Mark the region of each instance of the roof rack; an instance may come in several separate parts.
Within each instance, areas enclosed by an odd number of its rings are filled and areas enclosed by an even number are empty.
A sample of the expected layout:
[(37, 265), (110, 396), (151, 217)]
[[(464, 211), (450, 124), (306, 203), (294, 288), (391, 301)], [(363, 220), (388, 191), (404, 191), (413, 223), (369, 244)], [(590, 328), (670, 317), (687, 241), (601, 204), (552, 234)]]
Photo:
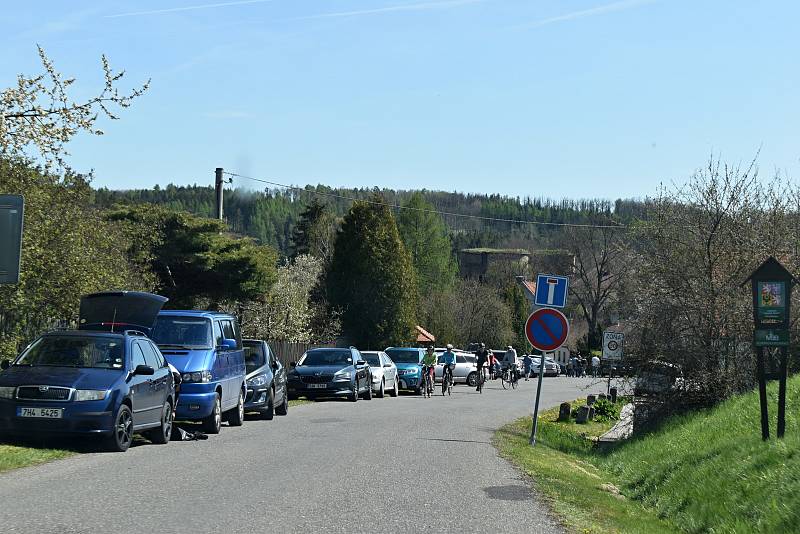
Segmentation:
[(129, 329), (124, 331), (124, 335), (136, 335), (138, 336), (147, 337), (145, 333), (139, 330)]

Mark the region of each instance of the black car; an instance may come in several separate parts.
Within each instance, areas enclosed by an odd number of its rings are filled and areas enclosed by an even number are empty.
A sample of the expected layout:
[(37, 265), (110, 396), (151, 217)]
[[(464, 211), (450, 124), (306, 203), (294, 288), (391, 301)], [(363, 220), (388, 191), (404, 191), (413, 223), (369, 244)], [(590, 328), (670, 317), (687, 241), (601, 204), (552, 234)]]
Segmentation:
[(276, 358), (268, 344), (263, 340), (243, 339), (243, 346), (245, 351), (246, 379), (247, 390), (245, 404), (245, 411), (258, 411), (264, 419), (272, 419), (274, 413), (281, 415), (288, 415), (288, 397), (286, 387), (286, 371), (284, 367)]
[(102, 436), (108, 449), (123, 452), (131, 445), (134, 432), (141, 432), (156, 443), (167, 443), (170, 439), (176, 395), (173, 378), (166, 361), (157, 347), (143, 332), (152, 326), (165, 298), (145, 293), (118, 292), (90, 295), (82, 299), (80, 311), (80, 329), (75, 331), (57, 331), (44, 334), (27, 347), (13, 362), (3, 361), (0, 376), (0, 432), (14, 434)]
[(366, 400), (372, 399), (371, 374), (370, 367), (356, 348), (327, 348), (311, 349), (305, 353), (288, 374), (287, 388), (290, 399), (302, 396), (312, 399), (322, 397), (346, 397), (355, 402), (363, 395)]

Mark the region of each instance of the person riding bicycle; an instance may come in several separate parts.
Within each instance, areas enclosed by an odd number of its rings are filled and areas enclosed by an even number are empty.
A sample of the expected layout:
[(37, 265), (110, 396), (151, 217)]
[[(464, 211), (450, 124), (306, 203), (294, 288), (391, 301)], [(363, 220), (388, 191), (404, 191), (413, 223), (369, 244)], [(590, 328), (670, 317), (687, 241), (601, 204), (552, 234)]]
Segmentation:
[(517, 376), (517, 355), (516, 351), (513, 346), (509, 345), (503, 359), (502, 363), (503, 369), (508, 369), (511, 375), (512, 380), (516, 380)]
[[(489, 366), (489, 357), (490, 353), (485, 347), (485, 343), (480, 343), (479, 349), (476, 353), (477, 376), (479, 381), (484, 378), (483, 373), (484, 368)], [(480, 382), (476, 388), (476, 389), (476, 390), (480, 390)]]
[[(437, 361), (437, 357), (433, 347), (428, 347), (428, 348), (423, 358), (422, 364), (423, 372), (424, 373), (421, 378), (423, 379), (423, 385), (420, 386), (424, 388), (424, 379), (426, 373), (429, 378), (430, 382), (430, 387), (433, 388), (435, 368)], [(428, 393), (427, 391), (423, 393)]]
[(443, 381), (447, 379), (452, 385), (453, 381), (453, 372), (455, 368), (456, 362), (456, 356), (453, 350), (453, 344), (447, 344), (447, 349), (442, 355), (443, 370), (442, 377)]

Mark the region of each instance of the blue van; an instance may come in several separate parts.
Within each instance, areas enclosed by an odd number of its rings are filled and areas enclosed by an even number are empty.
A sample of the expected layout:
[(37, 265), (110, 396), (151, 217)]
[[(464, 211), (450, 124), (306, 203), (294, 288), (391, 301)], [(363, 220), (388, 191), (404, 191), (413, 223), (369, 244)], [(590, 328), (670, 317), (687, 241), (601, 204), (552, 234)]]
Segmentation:
[(180, 372), (182, 381), (178, 395), (176, 419), (201, 421), (204, 433), (218, 434), (224, 418), (232, 426), (240, 426), (244, 419), (244, 404), (246, 393), (245, 379), (246, 375), (245, 356), (238, 322), (233, 315), (208, 311), (171, 310), (159, 312), (150, 337), (157, 343), (161, 352), (170, 364)]
[(403, 390), (412, 390), (418, 394), (422, 394), (422, 363), (425, 353), (425, 349), (420, 348), (400, 347), (390, 347), (385, 350), (398, 369), (398, 375), (400, 379), (400, 388)]

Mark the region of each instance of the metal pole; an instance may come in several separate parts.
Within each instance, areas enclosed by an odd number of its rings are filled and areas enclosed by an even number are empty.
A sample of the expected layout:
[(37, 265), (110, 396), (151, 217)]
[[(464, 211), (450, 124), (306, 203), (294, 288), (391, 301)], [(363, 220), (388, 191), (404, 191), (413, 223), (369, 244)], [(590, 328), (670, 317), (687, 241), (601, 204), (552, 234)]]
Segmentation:
[(215, 181), (216, 203), (216, 218), (223, 221), (223, 168), (215, 168)]
[(787, 372), (788, 347), (781, 347), (781, 357), (780, 366), (779, 387), (778, 410), (777, 433), (777, 438), (784, 438), (785, 427), (786, 388)]
[(764, 348), (758, 348), (757, 367), (757, 371), (759, 383), (759, 389), (761, 416), (762, 438), (765, 441), (769, 439), (769, 428), (768, 413), (767, 400), (766, 381), (764, 365)]
[(541, 353), (540, 367), (538, 375), (537, 391), (536, 396), (533, 417), (533, 422), (532, 431), (529, 442), (531, 446), (535, 446), (538, 429), (538, 416), (540, 397), (545, 366), (545, 353), (543, 350)]

